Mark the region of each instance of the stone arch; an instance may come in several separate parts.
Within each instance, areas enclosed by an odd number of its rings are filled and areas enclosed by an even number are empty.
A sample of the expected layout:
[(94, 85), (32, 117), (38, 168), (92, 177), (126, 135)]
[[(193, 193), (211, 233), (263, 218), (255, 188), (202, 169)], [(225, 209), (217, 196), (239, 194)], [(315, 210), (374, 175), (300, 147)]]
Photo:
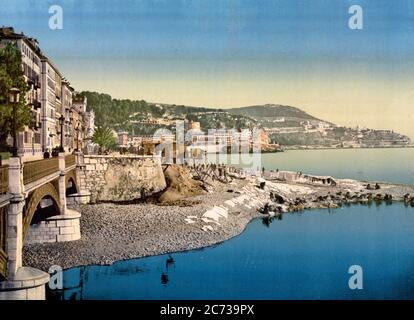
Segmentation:
[[(65, 174), (65, 183), (66, 191), (65, 189), (66, 195), (66, 196), (70, 194), (77, 193), (79, 192), (79, 189), (77, 183), (76, 174), (74, 170), (71, 171)], [(76, 191), (74, 192), (68, 193), (68, 188), (69, 182), (71, 182), (74, 190)]]
[(35, 190), (26, 200), (26, 204), (24, 209), (23, 220), (23, 238), (27, 233), (31, 222), (39, 204), (42, 199), (46, 197), (50, 197), (54, 203), (54, 205), (57, 211), (56, 215), (60, 215), (61, 211), (61, 207), (57, 188), (55, 187), (53, 183), (46, 183)]

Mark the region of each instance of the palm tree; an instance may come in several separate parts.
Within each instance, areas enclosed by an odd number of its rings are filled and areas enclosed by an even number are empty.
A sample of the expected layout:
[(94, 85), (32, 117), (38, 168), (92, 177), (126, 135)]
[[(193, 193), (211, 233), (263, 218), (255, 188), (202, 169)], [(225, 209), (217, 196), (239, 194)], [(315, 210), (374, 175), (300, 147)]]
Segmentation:
[(98, 127), (93, 134), (92, 141), (100, 146), (100, 154), (104, 152), (114, 148), (117, 144), (117, 140), (112, 130), (108, 127)]

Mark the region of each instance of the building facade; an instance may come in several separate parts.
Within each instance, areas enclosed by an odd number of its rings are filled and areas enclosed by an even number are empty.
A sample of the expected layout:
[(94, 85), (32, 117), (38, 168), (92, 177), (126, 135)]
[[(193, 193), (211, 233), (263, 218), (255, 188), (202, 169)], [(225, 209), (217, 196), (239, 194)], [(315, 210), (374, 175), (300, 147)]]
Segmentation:
[(22, 68), (25, 80), (28, 86), (28, 90), (25, 99), (31, 110), (33, 119), (33, 128), (25, 127), (23, 131), (18, 133), (17, 138), (18, 154), (27, 158), (35, 158), (42, 155), (41, 126), (41, 92), (42, 88), (41, 77), (41, 60), (43, 56), (39, 48), (37, 40), (24, 35), (15, 33), (13, 28), (9, 27), (0, 28), (0, 49), (9, 44), (15, 44), (21, 53), (22, 63)]
[[(26, 101), (31, 110), (33, 118), (33, 124), (31, 128), (25, 127), (23, 131), (18, 133), (17, 138), (18, 154), (26, 161), (43, 158), (46, 151), (50, 153), (59, 149), (63, 140), (62, 146), (67, 153), (71, 153), (76, 149), (82, 150), (85, 146), (85, 141), (88, 136), (91, 140), (94, 129), (94, 116), (86, 111), (87, 102), (86, 98), (76, 94), (73, 88), (54, 63), (40, 50), (37, 40), (26, 36), (22, 33), (18, 34), (10, 27), (1, 27), (0, 32), (0, 49), (10, 43), (15, 45), (20, 50), (22, 58), (22, 68), (25, 80), (29, 88), (26, 97)], [(8, 143), (12, 144), (11, 137)]]

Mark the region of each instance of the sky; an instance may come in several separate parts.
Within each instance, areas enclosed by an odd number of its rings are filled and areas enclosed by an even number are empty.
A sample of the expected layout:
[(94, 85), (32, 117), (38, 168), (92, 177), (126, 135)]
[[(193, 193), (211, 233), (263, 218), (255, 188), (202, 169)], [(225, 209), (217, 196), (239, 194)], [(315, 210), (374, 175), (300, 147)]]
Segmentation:
[[(296, 106), (318, 117), (340, 125), (392, 129), (414, 138), (414, 0), (389, 1), (385, 0), (155, 0), (126, 0), (122, 1), (96, 0), (0, 0), (0, 25), (13, 26), (16, 31), (38, 39), (43, 52), (51, 58), (76, 89), (107, 93), (116, 98), (143, 99), (147, 101), (224, 108), (270, 103)], [(348, 10), (351, 5), (360, 5), (363, 10), (363, 30), (351, 30), (347, 24), (351, 15)], [(63, 11), (63, 30), (49, 29), (49, 8), (53, 5), (60, 5)]]

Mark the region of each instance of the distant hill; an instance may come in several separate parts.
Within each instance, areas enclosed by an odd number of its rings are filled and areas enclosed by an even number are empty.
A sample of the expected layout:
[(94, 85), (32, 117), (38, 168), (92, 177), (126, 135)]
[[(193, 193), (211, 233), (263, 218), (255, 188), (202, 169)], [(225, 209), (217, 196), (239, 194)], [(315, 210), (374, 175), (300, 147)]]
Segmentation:
[(109, 127), (118, 131), (128, 131), (131, 135), (152, 134), (158, 129), (165, 128), (175, 132), (176, 120), (185, 120), (199, 122), (202, 130), (215, 129), (240, 129), (257, 127), (264, 128), (268, 133), (270, 141), (278, 143), (286, 147), (309, 147), (313, 146), (324, 147), (362, 147), (405, 146), (410, 144), (410, 139), (406, 136), (387, 130), (356, 129), (343, 127), (339, 127), (332, 123), (317, 118), (296, 107), (273, 104), (257, 105), (238, 108), (224, 109), (188, 106), (171, 104), (151, 103), (143, 100), (113, 99), (110, 95), (86, 91), (81, 93), (88, 98), (88, 110), (94, 110), (96, 117), (96, 125)]
[(274, 104), (267, 104), (263, 105), (259, 105), (228, 109), (226, 110), (232, 114), (237, 115), (247, 116), (255, 120), (260, 127), (268, 128), (289, 127), (300, 127), (304, 122), (317, 123), (324, 123), (333, 125), (333, 124), (319, 119), (296, 107)]
[(175, 128), (175, 120), (185, 120), (199, 122), (202, 130), (232, 128), (240, 129), (247, 128), (251, 128), (258, 125), (256, 121), (247, 116), (231, 114), (226, 110), (201, 107), (197, 107), (171, 104), (153, 103), (147, 102), (143, 100), (113, 99), (110, 95), (94, 92), (85, 91), (80, 93), (87, 98), (88, 103), (87, 108), (95, 112), (95, 122), (97, 126), (102, 126), (109, 127), (117, 131), (127, 131), (132, 134), (153, 134), (157, 129), (166, 128), (174, 132)]
[(306, 120), (320, 120), (312, 116), (300, 109), (295, 107), (282, 105), (270, 104), (266, 104), (264, 105), (259, 105), (228, 109), (227, 111), (233, 114), (242, 115), (251, 117), (256, 118), (276, 118), (281, 117), (294, 118), (298, 118)]

